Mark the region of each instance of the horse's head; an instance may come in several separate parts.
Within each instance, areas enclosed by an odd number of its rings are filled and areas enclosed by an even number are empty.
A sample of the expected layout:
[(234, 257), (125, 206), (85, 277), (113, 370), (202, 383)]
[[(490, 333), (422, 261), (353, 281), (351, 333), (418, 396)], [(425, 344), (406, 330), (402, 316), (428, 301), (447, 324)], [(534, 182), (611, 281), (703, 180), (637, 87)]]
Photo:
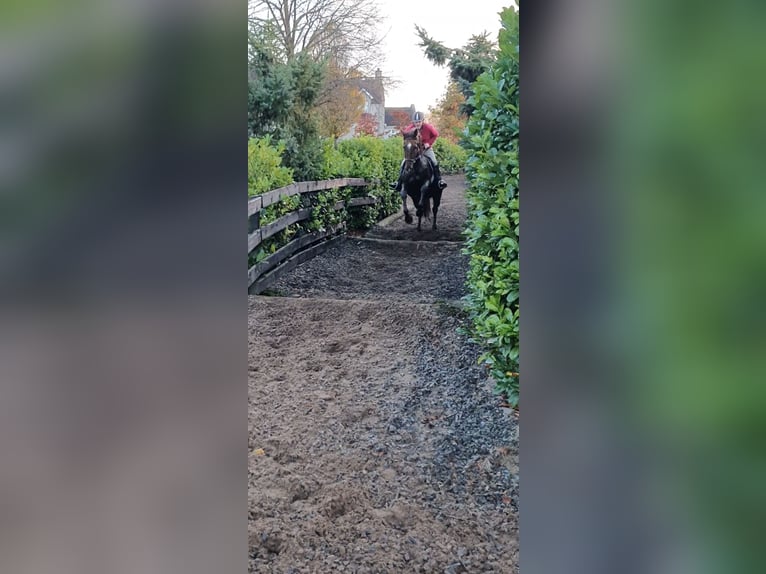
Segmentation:
[(404, 157), (404, 168), (405, 172), (411, 170), (416, 161), (419, 159), (423, 151), (423, 146), (420, 134), (420, 130), (417, 128), (411, 131), (402, 133), (404, 141), (403, 143)]

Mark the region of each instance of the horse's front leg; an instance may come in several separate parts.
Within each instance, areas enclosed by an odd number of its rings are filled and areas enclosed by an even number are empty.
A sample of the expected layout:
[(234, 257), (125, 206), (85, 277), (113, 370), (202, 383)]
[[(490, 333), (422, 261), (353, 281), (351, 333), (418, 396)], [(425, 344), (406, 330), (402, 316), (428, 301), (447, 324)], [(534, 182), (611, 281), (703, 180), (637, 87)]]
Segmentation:
[(417, 231), (420, 232), (421, 230), (421, 223), (424, 215), (422, 207), (418, 205), (416, 205), (416, 213), (418, 220)]
[(402, 203), (404, 216), (406, 224), (410, 224), (414, 221), (408, 210), (407, 205), (407, 196), (406, 192), (402, 191)]

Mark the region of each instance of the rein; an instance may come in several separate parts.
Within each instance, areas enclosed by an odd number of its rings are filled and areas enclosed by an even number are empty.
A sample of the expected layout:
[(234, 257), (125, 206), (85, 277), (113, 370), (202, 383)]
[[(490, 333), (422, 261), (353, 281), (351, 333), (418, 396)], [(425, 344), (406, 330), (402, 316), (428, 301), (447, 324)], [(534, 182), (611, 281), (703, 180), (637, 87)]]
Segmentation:
[(405, 138), (404, 143), (405, 148), (408, 142), (416, 147), (416, 155), (410, 158), (406, 158), (407, 154), (405, 150), (405, 157), (404, 161), (405, 171), (410, 171), (415, 163), (420, 159), (424, 151), (422, 142), (420, 136), (419, 129), (414, 132), (418, 135), (414, 138)]

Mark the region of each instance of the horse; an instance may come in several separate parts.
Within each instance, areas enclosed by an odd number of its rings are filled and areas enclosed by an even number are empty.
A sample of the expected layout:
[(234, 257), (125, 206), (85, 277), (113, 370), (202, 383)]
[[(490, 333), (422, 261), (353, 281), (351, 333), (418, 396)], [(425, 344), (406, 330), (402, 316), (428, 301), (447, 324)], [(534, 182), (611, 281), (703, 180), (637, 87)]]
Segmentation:
[[(437, 231), (437, 215), (441, 200), (442, 190), (435, 180), (433, 167), (427, 157), (423, 153), (424, 149), (420, 135), (420, 130), (416, 129), (402, 134), (404, 139), (403, 145), (404, 159), (402, 170), (402, 183), (405, 193), (402, 194), (402, 204), (406, 224), (411, 224), (413, 220), (407, 207), (407, 196), (411, 198), (415, 207), (418, 218), (418, 225), (417, 230), (421, 232), (421, 222), (423, 217), (430, 220), (433, 210), (432, 229)], [(433, 201), (433, 208), (430, 207)]]

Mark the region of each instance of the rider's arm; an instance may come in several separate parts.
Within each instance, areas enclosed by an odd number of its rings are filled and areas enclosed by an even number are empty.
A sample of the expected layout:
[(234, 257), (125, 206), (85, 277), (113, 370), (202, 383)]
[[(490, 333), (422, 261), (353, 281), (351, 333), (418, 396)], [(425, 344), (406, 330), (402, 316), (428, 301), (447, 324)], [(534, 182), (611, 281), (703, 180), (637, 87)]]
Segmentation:
[(430, 148), (436, 140), (439, 134), (435, 127), (429, 124), (423, 124), (429, 132), (430, 137), (428, 138), (429, 140), (426, 145), (426, 149)]

